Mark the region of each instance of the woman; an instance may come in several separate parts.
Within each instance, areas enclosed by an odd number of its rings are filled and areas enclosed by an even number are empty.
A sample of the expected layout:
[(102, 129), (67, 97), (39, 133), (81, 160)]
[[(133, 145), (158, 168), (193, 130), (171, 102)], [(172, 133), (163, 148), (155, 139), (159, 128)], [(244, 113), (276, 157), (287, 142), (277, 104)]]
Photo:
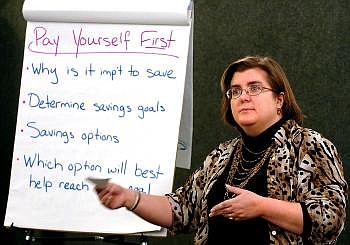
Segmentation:
[(332, 143), (315, 131), (302, 127), (303, 114), (296, 102), (287, 77), (278, 63), (269, 57), (249, 56), (230, 64), (221, 77), (222, 101), (222, 113), (224, 121), (234, 127), (240, 132), (240, 136), (221, 144), (207, 156), (202, 166), (189, 177), (185, 184), (173, 192), (163, 196), (141, 194), (112, 183), (103, 188), (96, 189), (102, 204), (111, 209), (125, 207), (147, 221), (167, 228), (174, 234), (181, 232), (195, 232), (194, 244), (217, 244), (221, 239), (231, 241), (235, 244), (334, 244), (344, 226), (345, 221), (348, 186), (344, 178), (342, 162), (336, 149)]

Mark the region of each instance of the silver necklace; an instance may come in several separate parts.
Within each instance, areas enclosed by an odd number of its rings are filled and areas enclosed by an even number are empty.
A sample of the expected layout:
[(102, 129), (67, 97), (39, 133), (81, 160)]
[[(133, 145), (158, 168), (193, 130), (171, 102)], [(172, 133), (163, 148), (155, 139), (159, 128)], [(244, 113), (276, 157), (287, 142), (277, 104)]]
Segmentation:
[[(264, 154), (260, 157), (258, 157), (259, 161), (256, 161), (256, 164), (251, 168), (244, 168), (242, 164), (243, 160), (242, 148), (243, 144), (243, 140), (240, 140), (237, 144), (237, 149), (234, 156), (228, 176), (226, 180), (226, 184), (233, 185), (234, 182), (239, 183), (237, 187), (241, 188), (245, 187), (245, 186), (252, 177), (259, 171), (266, 161), (269, 156), (271, 155), (273, 147), (273, 143), (260, 154)], [(224, 199), (226, 200), (234, 197), (236, 195), (234, 195), (226, 190), (224, 195)], [(237, 172), (239, 165), (241, 166), (242, 172)]]
[(242, 139), (242, 144), (245, 150), (252, 154), (257, 155), (263, 154), (268, 148), (265, 149), (259, 152), (255, 152), (251, 150), (244, 144), (244, 143)]

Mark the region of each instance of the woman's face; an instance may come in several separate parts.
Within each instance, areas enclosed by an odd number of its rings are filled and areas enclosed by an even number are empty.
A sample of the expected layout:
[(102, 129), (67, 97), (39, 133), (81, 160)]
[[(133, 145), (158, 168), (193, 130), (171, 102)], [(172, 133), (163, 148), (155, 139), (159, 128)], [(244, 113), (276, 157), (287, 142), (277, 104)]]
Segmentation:
[(248, 95), (245, 89), (253, 84), (260, 84), (266, 88), (272, 88), (268, 82), (268, 76), (266, 72), (259, 68), (252, 68), (241, 72), (235, 72), (231, 81), (231, 87), (238, 86), (243, 90), (241, 95), (237, 98), (231, 98), (231, 108), (234, 119), (243, 130), (250, 136), (257, 136), (280, 119), (282, 118), (282, 115), (277, 113), (278, 109), (282, 109), (283, 99), (283, 94), (277, 95), (272, 91), (264, 88), (261, 93), (257, 95)]

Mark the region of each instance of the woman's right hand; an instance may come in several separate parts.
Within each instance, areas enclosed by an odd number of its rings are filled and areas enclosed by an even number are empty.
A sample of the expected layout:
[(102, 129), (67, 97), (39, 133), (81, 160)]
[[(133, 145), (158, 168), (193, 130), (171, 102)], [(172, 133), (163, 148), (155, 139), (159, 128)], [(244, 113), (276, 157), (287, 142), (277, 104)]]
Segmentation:
[(113, 183), (107, 183), (105, 186), (101, 187), (96, 186), (95, 189), (102, 204), (106, 207), (112, 209), (117, 209), (123, 207), (130, 207), (135, 194), (134, 191), (125, 188), (117, 184)]
[(100, 187), (96, 185), (95, 189), (102, 204), (106, 207), (110, 209), (117, 209), (122, 207), (126, 208), (145, 220), (151, 223), (167, 228), (171, 227), (173, 220), (172, 211), (171, 206), (167, 197), (163, 195), (156, 195), (146, 194), (135, 191), (131, 189), (125, 188), (119, 185), (114, 183), (109, 182), (104, 186)]

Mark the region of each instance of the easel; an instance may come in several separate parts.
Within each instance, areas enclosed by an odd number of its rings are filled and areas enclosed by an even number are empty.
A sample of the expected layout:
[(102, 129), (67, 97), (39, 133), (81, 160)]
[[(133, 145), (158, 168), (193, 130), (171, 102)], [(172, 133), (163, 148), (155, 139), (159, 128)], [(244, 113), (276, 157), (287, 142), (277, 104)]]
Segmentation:
[[(25, 240), (26, 244), (30, 245), (34, 242), (39, 241), (48, 241), (53, 240), (58, 241), (56, 240), (69, 241), (100, 241), (108, 243), (124, 245), (146, 245), (148, 244), (147, 237), (143, 235), (143, 233), (140, 234), (140, 241), (139, 243), (131, 242), (126, 241), (124, 235), (113, 235), (101, 236), (99, 235), (75, 237), (57, 236), (38, 236), (34, 235), (32, 230), (24, 230), (25, 236)], [(12, 226), (11, 228), (16, 228)]]

